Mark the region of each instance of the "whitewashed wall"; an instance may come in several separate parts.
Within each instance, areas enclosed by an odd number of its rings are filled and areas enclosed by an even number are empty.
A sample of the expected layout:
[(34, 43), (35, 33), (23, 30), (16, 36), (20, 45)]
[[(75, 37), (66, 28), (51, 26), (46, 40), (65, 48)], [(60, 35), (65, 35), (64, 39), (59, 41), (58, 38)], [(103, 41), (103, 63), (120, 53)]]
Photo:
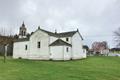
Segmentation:
[[(87, 53), (83, 52), (82, 46), (83, 44), (82, 45), (82, 40), (78, 32), (72, 37), (68, 37), (69, 38), (69, 41), (66, 41), (66, 39), (67, 37), (61, 38), (59, 38), (66, 42), (72, 44), (72, 47), (67, 46), (53, 46), (49, 47), (49, 43), (50, 44), (57, 40), (58, 38), (50, 36), (46, 33), (40, 30), (38, 30), (30, 37), (30, 41), (19, 42), (15, 42), (14, 45), (13, 54), (13, 58), (17, 58), (22, 57), (20, 58), (30, 59), (49, 60), (50, 58), (54, 60), (70, 60), (71, 58), (73, 59), (77, 59), (86, 58), (86, 54)], [(41, 42), (41, 46), (42, 47), (38, 48), (38, 44), (36, 43)], [(27, 51), (26, 49), (25, 51), (25, 45), (29, 46), (28, 47)], [(69, 50), (67, 53), (66, 48), (68, 47), (69, 49)]]
[[(60, 39), (70, 44), (72, 43), (72, 37), (61, 37), (63, 38), (59, 38)], [(57, 40), (58, 38), (57, 37), (50, 36), (50, 44)], [(66, 38), (70, 39), (68, 40), (70, 41), (66, 41)]]
[[(22, 42), (15, 42), (13, 46), (13, 58), (21, 58), (19, 57), (26, 59), (28, 58), (29, 48), (29, 41), (26, 41)], [(27, 45), (27, 50), (25, 50), (25, 45)]]
[[(53, 60), (70, 60), (71, 58), (71, 47), (68, 46), (51, 46), (50, 48), (51, 52), (50, 50), (51, 58)], [(69, 51), (67, 53), (66, 48), (68, 47)]]
[[(70, 60), (72, 58), (72, 54), (71, 50), (72, 48), (68, 46), (64, 46), (64, 60)], [(68, 53), (66, 49), (66, 48), (68, 48)]]
[[(64, 38), (59, 38), (62, 40), (70, 44), (72, 43), (72, 37), (62, 37)], [(66, 41), (66, 38), (70, 39), (68, 40), (70, 41)]]
[(64, 48), (63, 46), (51, 46), (50, 49), (51, 59), (54, 60), (63, 60), (64, 58), (64, 50), (63, 52)]
[(51, 36), (50, 37), (50, 44), (57, 40), (58, 38)]
[[(49, 38), (48, 34), (40, 30), (36, 31), (30, 38), (30, 50), (29, 59), (36, 59), (49, 60), (50, 56), (49, 49)], [(37, 44), (40, 40), (41, 46), (41, 48), (39, 48), (38, 49)]]
[(87, 51), (88, 50), (84, 49), (83, 50), (82, 58), (86, 58), (87, 56)]
[(72, 37), (72, 55), (73, 59), (78, 59), (85, 58), (86, 57), (86, 53), (83, 53), (82, 44), (83, 46), (82, 40), (78, 32)]

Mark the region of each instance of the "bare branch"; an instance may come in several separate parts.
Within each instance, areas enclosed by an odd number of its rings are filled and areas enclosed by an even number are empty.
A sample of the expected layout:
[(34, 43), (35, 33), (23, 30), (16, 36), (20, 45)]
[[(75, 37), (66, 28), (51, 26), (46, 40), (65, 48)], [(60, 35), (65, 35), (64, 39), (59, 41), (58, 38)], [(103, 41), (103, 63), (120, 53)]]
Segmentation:
[(115, 36), (114, 39), (117, 45), (116, 46), (116, 47), (120, 47), (120, 28), (118, 28), (118, 30), (114, 32)]

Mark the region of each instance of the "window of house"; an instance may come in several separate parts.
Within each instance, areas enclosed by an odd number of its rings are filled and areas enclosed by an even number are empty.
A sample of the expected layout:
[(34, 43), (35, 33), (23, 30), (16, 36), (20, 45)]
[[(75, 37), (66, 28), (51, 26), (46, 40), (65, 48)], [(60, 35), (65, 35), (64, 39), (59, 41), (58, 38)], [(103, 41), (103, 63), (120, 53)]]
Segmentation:
[(21, 31), (21, 35), (23, 35), (23, 31)]
[(28, 46), (26, 44), (25, 46), (25, 50), (27, 50)]
[(41, 47), (41, 43), (39, 41), (37, 44), (38, 49), (39, 48)]
[(69, 41), (69, 38), (66, 38), (66, 41)]
[(69, 48), (67, 46), (66, 51), (67, 52), (69, 52)]
[(23, 34), (25, 37), (25, 32)]

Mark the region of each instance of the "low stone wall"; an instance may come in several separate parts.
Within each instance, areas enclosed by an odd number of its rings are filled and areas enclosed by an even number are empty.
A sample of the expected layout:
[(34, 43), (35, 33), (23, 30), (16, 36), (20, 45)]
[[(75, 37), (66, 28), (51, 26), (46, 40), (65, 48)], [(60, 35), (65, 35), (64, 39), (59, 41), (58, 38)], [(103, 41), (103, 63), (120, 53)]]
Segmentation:
[(108, 56), (119, 56), (120, 58), (120, 54), (118, 53), (109, 53)]
[[(9, 44), (7, 48), (7, 54), (8, 56), (12, 56), (13, 50), (13, 44)], [(3, 56), (5, 52), (5, 46), (4, 45), (0, 45), (0, 55)]]

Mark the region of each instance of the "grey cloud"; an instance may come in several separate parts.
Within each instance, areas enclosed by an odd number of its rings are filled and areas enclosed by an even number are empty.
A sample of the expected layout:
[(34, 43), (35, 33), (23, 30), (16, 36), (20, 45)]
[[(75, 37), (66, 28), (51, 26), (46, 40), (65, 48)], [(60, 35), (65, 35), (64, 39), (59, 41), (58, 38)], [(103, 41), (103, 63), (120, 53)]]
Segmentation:
[[(103, 40), (107, 40), (109, 43), (111, 47), (113, 43), (113, 36), (102, 36), (104, 37), (96, 36), (97, 35), (113, 35), (113, 31), (117, 29), (120, 25), (119, 20), (120, 22), (120, 1), (118, 0), (0, 0), (0, 27), (6, 26), (4, 27), (10, 27), (14, 28), (15, 33), (17, 33), (19, 28), (22, 23), (23, 19), (24, 20), (29, 32), (33, 31), (40, 25), (42, 28), (53, 31), (56, 29), (60, 32), (61, 31), (77, 30), (75, 29), (78, 28), (85, 39), (85, 43), (88, 44), (92, 43), (94, 41)], [(88, 37), (90, 36), (95, 36), (93, 37)]]

